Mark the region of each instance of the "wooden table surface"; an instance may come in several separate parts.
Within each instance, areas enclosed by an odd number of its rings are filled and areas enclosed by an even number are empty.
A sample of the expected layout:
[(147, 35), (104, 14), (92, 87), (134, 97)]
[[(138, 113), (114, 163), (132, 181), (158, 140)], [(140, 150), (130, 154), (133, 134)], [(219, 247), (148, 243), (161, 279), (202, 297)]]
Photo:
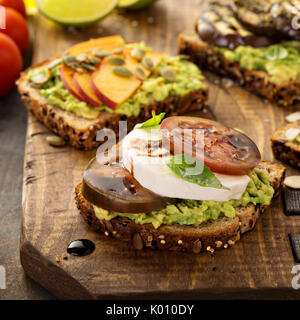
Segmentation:
[[(36, 16), (36, 34), (35, 43), (39, 50), (35, 50), (34, 63), (59, 54), (71, 44), (91, 37), (108, 35), (121, 33), (128, 40), (144, 40), (155, 49), (175, 54), (177, 50), (177, 36), (181, 31), (193, 29), (195, 20), (199, 14), (199, 1), (191, 0), (160, 0), (152, 7), (136, 13), (125, 14), (115, 13), (107, 18), (97, 26), (81, 31), (71, 28), (65, 29), (40, 16)], [(4, 141), (1, 146), (0, 165), (1, 192), (0, 197), (1, 208), (0, 213), (1, 224), (0, 233), (0, 248), (0, 264), (5, 266), (8, 274), (7, 281), (7, 289), (0, 292), (0, 298), (13, 299), (39, 299), (48, 298), (52, 296), (24, 276), (19, 263), (18, 248), (21, 208), (22, 160), (23, 156), (26, 114), (16, 95), (12, 94), (1, 102), (0, 117), (0, 138)], [(209, 102), (217, 119), (234, 127), (246, 126), (247, 132), (256, 142), (266, 160), (272, 160), (268, 139), (269, 134), (284, 122), (284, 115), (293, 109), (283, 110), (269, 104), (237, 87), (229, 87), (230, 83), (223, 81), (216, 83), (216, 78), (212, 78), (211, 91)], [(285, 235), (275, 239), (284, 241), (277, 244), (279, 248), (284, 248), (283, 260), (291, 265), (292, 261)], [(249, 233), (247, 241), (236, 249), (238, 258), (242, 259), (243, 252), (248, 250), (247, 243), (252, 244), (259, 235), (254, 233)], [(273, 273), (272, 266), (266, 263), (262, 270), (264, 275), (257, 284), (263, 284), (269, 273), (275, 277), (277, 268)], [(271, 225), (272, 219), (270, 215), (263, 218), (257, 227), (259, 232)], [(283, 219), (279, 201), (277, 200), (275, 221), (277, 226)], [(290, 276), (290, 271), (281, 270), (284, 274), (285, 285)], [(282, 286), (283, 280), (277, 279), (273, 286)], [(296, 231), (293, 222), (288, 229)], [(189, 257), (196, 261), (206, 258)], [(270, 263), (273, 257), (267, 254), (267, 258)], [(291, 297), (293, 293), (289, 292), (286, 297)], [(254, 269), (248, 273), (257, 272)], [(227, 112), (223, 112), (225, 105)], [(236, 277), (243, 276), (238, 273)], [(253, 281), (252, 286), (257, 286)], [(272, 241), (268, 237), (266, 241)], [(165, 252), (162, 257), (166, 258)], [(209, 265), (213, 263), (211, 259)]]

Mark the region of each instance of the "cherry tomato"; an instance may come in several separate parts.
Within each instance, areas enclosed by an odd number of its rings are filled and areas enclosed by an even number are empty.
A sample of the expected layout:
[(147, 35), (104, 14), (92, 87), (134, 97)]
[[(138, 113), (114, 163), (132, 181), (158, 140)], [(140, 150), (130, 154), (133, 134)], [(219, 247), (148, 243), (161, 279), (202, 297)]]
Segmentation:
[(6, 18), (6, 25), (5, 29), (0, 29), (0, 32), (4, 33), (10, 37), (15, 41), (19, 48), (23, 55), (26, 51), (28, 47), (29, 43), (29, 32), (28, 27), (26, 21), (22, 15), (18, 12), (15, 10), (11, 8), (5, 8)]
[(142, 187), (136, 179), (132, 176), (130, 172), (117, 163), (100, 164), (96, 158), (88, 164), (89, 165), (83, 176), (82, 193), (85, 198), (90, 202), (105, 209), (117, 212), (130, 213), (145, 213), (163, 209), (170, 203), (174, 203), (176, 199), (163, 198)]
[(0, 33), (0, 97), (5, 95), (14, 87), (16, 79), (18, 78), (20, 73), (22, 69), (22, 57), (20, 51), (14, 41), (5, 34)]
[(235, 175), (241, 175), (246, 174), (260, 162), (261, 158), (259, 150), (253, 141), (248, 137), (233, 129), (211, 120), (195, 117), (183, 117), (171, 117), (164, 119), (161, 125), (164, 145), (169, 145), (171, 150), (174, 154), (185, 153), (196, 157), (205, 163), (212, 171), (224, 174)]
[(9, 7), (14, 9), (24, 16), (25, 18), (26, 16), (26, 9), (23, 0), (0, 0), (0, 5), (1, 5), (5, 7)]

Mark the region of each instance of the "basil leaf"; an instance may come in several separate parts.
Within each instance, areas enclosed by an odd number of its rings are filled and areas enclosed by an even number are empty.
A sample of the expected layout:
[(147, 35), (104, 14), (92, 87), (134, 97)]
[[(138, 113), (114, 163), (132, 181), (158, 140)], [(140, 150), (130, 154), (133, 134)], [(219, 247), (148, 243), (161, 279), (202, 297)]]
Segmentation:
[(171, 158), (167, 164), (170, 169), (177, 175), (183, 179), (192, 183), (198, 184), (203, 187), (209, 187), (219, 189), (231, 190), (227, 187), (223, 186), (219, 179), (215, 175), (203, 162), (194, 157), (187, 154), (178, 154)]
[(287, 49), (283, 47), (277, 46), (271, 46), (266, 52), (266, 57), (270, 60), (272, 60), (283, 59), (287, 57), (288, 53)]
[(165, 113), (162, 113), (158, 115), (155, 114), (155, 111), (152, 111), (152, 118), (149, 119), (140, 125), (135, 128), (140, 129), (144, 129), (152, 127), (154, 127), (160, 124), (165, 115)]

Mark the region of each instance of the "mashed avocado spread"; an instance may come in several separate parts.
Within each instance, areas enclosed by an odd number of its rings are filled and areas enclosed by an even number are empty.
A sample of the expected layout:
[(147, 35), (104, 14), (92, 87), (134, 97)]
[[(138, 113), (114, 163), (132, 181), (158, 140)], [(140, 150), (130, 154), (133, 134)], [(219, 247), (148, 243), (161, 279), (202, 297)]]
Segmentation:
[(243, 67), (250, 70), (258, 70), (265, 71), (270, 77), (271, 82), (276, 84), (290, 81), (300, 79), (300, 42), (296, 41), (285, 41), (283, 42), (266, 47), (256, 48), (249, 46), (240, 46), (232, 50), (216, 47), (216, 50), (222, 53), (225, 58), (233, 62), (238, 62)]
[(233, 218), (240, 213), (235, 209), (241, 206), (244, 207), (250, 203), (257, 204), (269, 205), (274, 194), (274, 190), (270, 184), (267, 172), (256, 168), (249, 174), (250, 180), (244, 193), (240, 200), (232, 200), (224, 202), (212, 201), (184, 200), (175, 205), (168, 205), (165, 209), (145, 214), (116, 213), (94, 206), (95, 213), (98, 219), (110, 220), (117, 216), (129, 218), (138, 224), (143, 224), (150, 223), (156, 228), (163, 224), (168, 225), (176, 224), (197, 226), (206, 221), (212, 219), (214, 220), (221, 216)]
[[(173, 95), (182, 96), (205, 87), (204, 78), (199, 69), (192, 63), (178, 56), (176, 57), (165, 54), (160, 63), (149, 78), (145, 80), (141, 86), (133, 96), (115, 110), (113, 110), (105, 106), (97, 107), (92, 106), (75, 98), (64, 86), (60, 78), (58, 67), (50, 71), (47, 68), (33, 69), (28, 73), (28, 79), (30, 80), (39, 73), (48, 76), (49, 80), (41, 87), (40, 92), (47, 100), (49, 104), (54, 105), (63, 109), (74, 112), (78, 115), (88, 119), (96, 119), (103, 110), (127, 115), (128, 116), (138, 116), (141, 108), (155, 101), (163, 101), (169, 96)], [(160, 75), (160, 70), (166, 66), (176, 71), (176, 79), (173, 81), (169, 81)], [(142, 48), (148, 50), (142, 42), (137, 44), (131, 44), (126, 46)]]

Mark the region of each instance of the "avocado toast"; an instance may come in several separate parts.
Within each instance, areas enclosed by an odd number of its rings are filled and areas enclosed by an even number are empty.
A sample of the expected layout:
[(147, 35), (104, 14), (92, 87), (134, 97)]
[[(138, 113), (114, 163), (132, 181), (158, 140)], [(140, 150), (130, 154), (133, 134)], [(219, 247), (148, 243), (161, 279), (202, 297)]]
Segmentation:
[(269, 100), (270, 101), (282, 106), (292, 105), (298, 101), (300, 94), (300, 51), (299, 42), (288, 37), (284, 39), (277, 37), (273, 34), (266, 37), (266, 33), (260, 33), (256, 34), (246, 28), (236, 17), (234, 10), (217, 2), (215, 2), (202, 13), (196, 24), (196, 33), (190, 32), (182, 33), (179, 37), (179, 52), (190, 56), (192, 61), (196, 63), (198, 66), (216, 73), (222, 76), (230, 78), (238, 82), (240, 86)]
[(274, 132), (270, 138), (272, 150), (275, 158), (299, 170), (300, 168), (300, 124), (299, 120), (294, 122), (290, 123), (283, 126)]
[(154, 52), (143, 43), (126, 43), (121, 36), (111, 36), (103, 38), (93, 39), (78, 44), (72, 47), (60, 57), (45, 61), (28, 69), (23, 73), (17, 83), (21, 98), (27, 109), (51, 130), (75, 147), (81, 149), (90, 149), (100, 144), (96, 139), (96, 135), (99, 130), (105, 128), (113, 129), (118, 135), (119, 120), (127, 120), (129, 131), (138, 122), (146, 120), (153, 110), (170, 114), (180, 114), (191, 111), (199, 110), (205, 106), (208, 94), (208, 90), (201, 73), (195, 65), (181, 56), (176, 57)]
[[(256, 145), (246, 136), (232, 129), (210, 120), (193, 117), (172, 117), (164, 119), (160, 126), (156, 123), (154, 135), (150, 136), (151, 127), (138, 125), (122, 140), (117, 149), (118, 161), (100, 157), (93, 159), (89, 164), (83, 176), (83, 181), (76, 186), (75, 195), (77, 206), (86, 223), (109, 236), (131, 243), (137, 249), (148, 248), (177, 251), (191, 251), (195, 253), (206, 251), (213, 252), (217, 249), (234, 245), (240, 238), (241, 234), (253, 229), (258, 217), (271, 203), (272, 199), (279, 194), (286, 169), (282, 165), (261, 161)], [(189, 137), (202, 133), (204, 134), (204, 162), (199, 161), (198, 154), (193, 152), (198, 148), (197, 142), (191, 142), (195, 148), (191, 148)], [(191, 175), (186, 173), (192, 168), (184, 161), (178, 162), (181, 156), (191, 159), (204, 170)], [(182, 132), (186, 129), (185, 152), (180, 155), (178, 138)], [(170, 152), (166, 151), (170, 141)]]

